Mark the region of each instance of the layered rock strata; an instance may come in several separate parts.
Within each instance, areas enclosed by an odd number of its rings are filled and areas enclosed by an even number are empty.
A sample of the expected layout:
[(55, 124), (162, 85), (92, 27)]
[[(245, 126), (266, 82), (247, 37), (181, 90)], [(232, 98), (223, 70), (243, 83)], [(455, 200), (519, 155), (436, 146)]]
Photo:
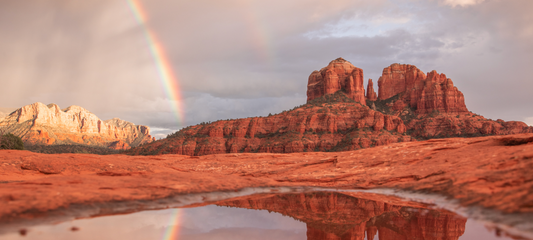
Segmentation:
[(385, 68), (382, 75), (378, 81), (379, 91), (378, 99), (383, 100), (391, 98), (399, 94), (401, 99), (415, 109), (417, 114), (427, 114), (436, 111), (442, 113), (455, 114), (468, 113), (464, 100), (463, 94), (453, 84), (452, 80), (447, 78), (445, 74), (439, 74), (434, 70), (430, 72), (426, 75), (416, 67), (412, 65), (402, 64), (394, 64)]
[(533, 132), (533, 128), (522, 122), (493, 120), (469, 112), (465, 105), (463, 95), (444, 74), (439, 74), (435, 71), (425, 74), (413, 65), (393, 64), (383, 70), (383, 74), (378, 81), (379, 95), (374, 92), (372, 79), (369, 80), (366, 95), (363, 86), (363, 71), (342, 58), (337, 58), (319, 71), (314, 71), (309, 77), (307, 89), (307, 103), (294, 109), (270, 116), (221, 121), (188, 127), (166, 139), (131, 150), (129, 154), (158, 154), (171, 153), (189, 155), (201, 155), (222, 153), (259, 152), (287, 153), (317, 151), (344, 151), (383, 145), (398, 142), (447, 137), (471, 137), (487, 135), (498, 135)]
[(407, 142), (422, 139), (460, 136), (461, 137), (472, 137), (486, 135), (498, 135), (533, 132), (533, 128), (522, 122), (505, 122), (501, 120), (494, 121), (471, 113), (459, 115), (440, 114), (432, 115), (417, 115), (402, 101), (395, 101), (390, 103), (390, 107), (385, 103), (376, 102), (378, 106), (363, 106), (350, 99), (341, 92), (334, 95), (328, 95), (300, 107), (271, 116), (218, 121), (210, 123), (187, 127), (165, 139), (128, 150), (126, 153), (136, 155), (169, 154), (179, 154), (195, 156), (224, 153), (257, 152), (274, 153), (287, 153), (321, 151), (345, 151), (384, 145), (399, 142)]
[(0, 120), (0, 131), (8, 133), (12, 133), (22, 138), (25, 143), (41, 145), (40, 144), (52, 145), (65, 144), (81, 144), (93, 146), (100, 146), (111, 147), (115, 149), (125, 149), (142, 144), (151, 142), (155, 139), (151, 137), (149, 128), (147, 126), (137, 125), (116, 118), (104, 121), (100, 120), (98, 117), (82, 107), (76, 106), (71, 106), (65, 109), (60, 109), (58, 105), (53, 104), (45, 105), (41, 103), (35, 103), (23, 107), (15, 111), (8, 116)]
[(413, 141), (412, 137), (405, 135), (406, 127), (401, 119), (396, 116), (386, 115), (355, 102), (341, 92), (334, 95), (328, 95), (315, 101), (289, 111), (267, 117), (259, 117), (231, 120), (222, 120), (211, 123), (187, 127), (167, 138), (129, 150), (127, 154), (159, 154), (166, 153), (190, 155), (202, 155), (224, 153), (255, 152), (278, 153), (308, 152), (317, 151), (344, 151), (383, 145), (398, 142)]
[(307, 88), (307, 100), (308, 102), (316, 98), (329, 94), (333, 94), (342, 89), (351, 99), (364, 105), (366, 104), (365, 97), (365, 92), (363, 84), (363, 70), (354, 66), (349, 62), (340, 57), (338, 59), (331, 61), (327, 67), (323, 68), (319, 71), (314, 71), (309, 77)]

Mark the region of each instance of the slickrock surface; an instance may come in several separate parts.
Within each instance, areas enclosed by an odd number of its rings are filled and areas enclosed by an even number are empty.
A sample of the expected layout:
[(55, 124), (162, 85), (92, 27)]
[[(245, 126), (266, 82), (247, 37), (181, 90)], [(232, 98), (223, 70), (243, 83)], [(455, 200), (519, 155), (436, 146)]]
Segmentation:
[(137, 146), (144, 143), (148, 143), (154, 140), (150, 135), (150, 129), (146, 126), (138, 125), (115, 118), (109, 120), (103, 121), (87, 110), (78, 106), (71, 106), (65, 109), (60, 109), (58, 105), (53, 104), (45, 105), (41, 103), (35, 103), (23, 107), (17, 110), (8, 116), (0, 120), (0, 131), (7, 133), (12, 133), (22, 138), (25, 143), (34, 144), (51, 145), (56, 144), (83, 144), (93, 146), (99, 146), (110, 147), (116, 149), (127, 149), (133, 146)]
[(180, 194), (219, 191), (232, 191), (248, 187), (287, 186), (310, 186), (355, 189), (388, 188), (435, 194), (455, 199), (463, 206), (479, 206), (507, 213), (522, 213), (533, 214), (533, 134), (472, 138), (456, 138), (398, 143), (355, 151), (325, 153), (321, 152), (282, 154), (260, 153), (224, 154), (193, 157), (178, 155), (145, 156), (66, 154), (48, 155), (22, 151), (6, 150), (0, 151), (0, 222), (7, 222), (22, 218), (31, 218), (51, 210), (66, 208), (72, 205), (87, 205), (108, 202), (125, 202), (133, 200), (156, 200)]
[(316, 193), (285, 194), (272, 196), (252, 196), (237, 200), (224, 202), (216, 205), (253, 209), (267, 210), (280, 213), (306, 223), (307, 227), (307, 240), (320, 240), (329, 239), (333, 240), (348, 239), (374, 239), (378, 231), (380, 240), (413, 239), (425, 239), (429, 240), (446, 239), (452, 240), (457, 239), (464, 234), (466, 219), (453, 213), (443, 210), (434, 210), (426, 209), (426, 206), (410, 206), (403, 202), (392, 202), (388, 199), (382, 201), (363, 198), (353, 197), (348, 193), (320, 192)]

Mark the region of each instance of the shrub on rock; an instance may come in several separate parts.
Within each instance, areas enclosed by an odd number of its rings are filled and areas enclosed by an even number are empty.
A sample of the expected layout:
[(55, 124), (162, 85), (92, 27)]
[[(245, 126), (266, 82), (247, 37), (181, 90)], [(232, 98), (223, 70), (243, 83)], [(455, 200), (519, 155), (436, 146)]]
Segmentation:
[(1, 136), (0, 137), (0, 149), (7, 149), (24, 150), (24, 144), (21, 138), (17, 136), (10, 133), (9, 133)]

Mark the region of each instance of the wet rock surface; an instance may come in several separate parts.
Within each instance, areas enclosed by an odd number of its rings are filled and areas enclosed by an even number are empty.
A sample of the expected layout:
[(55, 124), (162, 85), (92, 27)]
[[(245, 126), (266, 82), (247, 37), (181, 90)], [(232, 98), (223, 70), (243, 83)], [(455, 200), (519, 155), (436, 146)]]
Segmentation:
[[(226, 192), (226, 198), (215, 201), (211, 198), (218, 194), (210, 193), (202, 196), (208, 199), (192, 205), (181, 203), (182, 208), (166, 209), (170, 206), (158, 201), (149, 202), (150, 206), (160, 205), (160, 210), (86, 218), (82, 217), (72, 221), (48, 221), (54, 224), (24, 225), (8, 228), (4, 224), (0, 225), (0, 233), (3, 239), (34, 239), (38, 240), (57, 239), (159, 239), (162, 231), (161, 226), (166, 226), (166, 232), (173, 232), (173, 239), (313, 239), (379, 239), (383, 240), (402, 239), (451, 239), (472, 240), (483, 239), (492, 240), (511, 239), (509, 234), (492, 227), (486, 227), (479, 223), (443, 209), (436, 209), (431, 206), (408, 201), (385, 195), (348, 191), (333, 191), (329, 190), (317, 191), (301, 189), (286, 193), (287, 187), (266, 189), (260, 193), (243, 195), (236, 197)], [(168, 224), (168, 219), (179, 219), (178, 222)], [(176, 199), (170, 207), (176, 207), (176, 203), (183, 199)], [(22, 229), (25, 235), (21, 235)]]
[(455, 138), (393, 144), (355, 151), (324, 153), (320, 152), (282, 154), (261, 153), (223, 154), (194, 157), (178, 155), (145, 156), (69, 154), (46, 155), (24, 151), (0, 150), (0, 222), (7, 222), (23, 219), (30, 219), (53, 210), (66, 209), (73, 205), (88, 205), (110, 202), (137, 201), (151, 201), (183, 194), (222, 191), (234, 191), (249, 187), (265, 187), (300, 186), (331, 187), (347, 189), (373, 189), (388, 188), (439, 195), (454, 199), (462, 206), (476, 206), (508, 213), (533, 214), (533, 173), (533, 134), (521, 134), (517, 135), (471, 138)]

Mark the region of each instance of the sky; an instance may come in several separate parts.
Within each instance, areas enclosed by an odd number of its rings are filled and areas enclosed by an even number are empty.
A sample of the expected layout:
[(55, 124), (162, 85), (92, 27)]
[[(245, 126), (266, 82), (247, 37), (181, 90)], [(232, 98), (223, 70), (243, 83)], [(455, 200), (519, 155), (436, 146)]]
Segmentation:
[[(149, 239), (160, 240), (219, 240), (223, 239), (242, 240), (252, 239), (257, 240), (283, 239), (290, 240), (306, 240), (307, 224), (284, 215), (266, 210), (258, 210), (210, 205), (203, 207), (144, 211), (128, 214), (106, 216), (69, 221), (52, 225), (42, 225), (28, 228), (27, 236), (21, 236), (18, 232), (2, 235), (3, 240), (90, 240), (97, 239), (101, 240), (114, 239), (143, 240)], [(69, 231), (73, 226), (77, 227), (79, 231)], [(175, 234), (167, 234), (171, 231)]]
[(308, 77), (312, 71), (320, 69), (336, 58), (342, 57), (363, 70), (365, 79), (377, 81), (383, 69), (393, 63), (413, 64), (426, 73), (434, 70), (446, 74), (463, 93), (468, 110), (492, 119), (517, 120), (533, 125), (533, 78), (530, 70), (533, 63), (533, 1), (527, 0), (271, 0), (216, 0), (177, 1), (173, 0), (97, 0), (85, 1), (63, 0), (0, 0), (0, 111), (6, 112), (35, 102), (54, 103), (63, 108), (73, 105), (82, 106), (104, 120), (116, 117), (138, 124), (150, 126), (154, 136), (160, 138), (183, 127), (209, 121), (259, 116), (277, 113), (305, 103)]

